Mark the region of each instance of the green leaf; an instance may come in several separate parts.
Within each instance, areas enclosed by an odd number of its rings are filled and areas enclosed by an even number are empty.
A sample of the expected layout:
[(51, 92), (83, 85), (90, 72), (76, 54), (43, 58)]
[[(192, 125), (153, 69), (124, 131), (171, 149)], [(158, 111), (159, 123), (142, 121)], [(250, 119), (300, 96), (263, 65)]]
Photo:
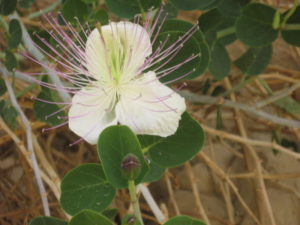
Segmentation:
[(97, 0), (81, 0), (85, 3), (88, 4), (93, 3), (99, 1)]
[(167, 3), (163, 8), (164, 12), (167, 13), (167, 19), (175, 18), (176, 17), (178, 13), (178, 9), (171, 4), (172, 3)]
[(229, 73), (230, 72), (231, 62), (228, 54), (227, 51), (224, 46), (217, 42), (214, 44), (213, 45), (211, 51), (211, 60), (209, 66), (209, 70), (212, 75), (218, 80), (220, 80), (227, 76)]
[(70, 220), (69, 225), (114, 225), (111, 221), (104, 216), (98, 213), (91, 210), (83, 210), (77, 214)]
[(10, 126), (15, 129), (17, 128), (17, 123), (16, 119), (18, 115), (18, 113), (16, 109), (12, 106), (8, 106), (6, 105), (1, 113), (2, 116), (4, 121)]
[[(217, 38), (218, 38), (218, 42), (223, 45), (227, 45), (232, 43), (232, 42), (236, 40), (236, 37), (235, 32), (233, 27), (235, 22), (235, 20), (229, 17), (226, 17), (221, 14), (218, 9), (213, 9), (201, 15), (198, 20), (199, 22), (199, 27), (204, 34), (205, 34), (207, 41), (211, 44), (215, 42)], [(227, 33), (224, 34), (225, 31), (231, 28), (233, 28), (233, 32)], [(222, 37), (218, 37), (221, 33), (223, 32)]]
[(2, 117), (2, 112), (6, 104), (7, 103), (3, 100), (0, 100), (0, 114)]
[(22, 39), (22, 31), (21, 26), (18, 20), (16, 19), (12, 19), (9, 24), (9, 37), (8, 44), (10, 48), (16, 48), (18, 46)]
[[(65, 116), (64, 110), (59, 112), (58, 111), (62, 109), (57, 105), (44, 102), (37, 100), (34, 103), (33, 108), (36, 118), (41, 121), (45, 122), (51, 125), (57, 125), (63, 122), (64, 120), (59, 117), (61, 117)], [(37, 98), (48, 101), (53, 102), (57, 101), (56, 100), (54, 96), (54, 92), (48, 89), (43, 88), (41, 92), (38, 94)], [(58, 112), (59, 113), (54, 113), (57, 112)]]
[(184, 0), (186, 1), (180, 0), (170, 0), (171, 3), (177, 8), (181, 10), (195, 10), (199, 9), (204, 10), (212, 7), (221, 2), (221, 0)]
[(67, 222), (57, 218), (53, 217), (43, 216), (39, 216), (41, 217), (37, 217), (30, 221), (29, 225), (68, 225), (68, 223)]
[(178, 166), (191, 159), (200, 151), (203, 146), (205, 137), (204, 131), (197, 121), (191, 118), (189, 114), (186, 111), (182, 116), (182, 117), (179, 123), (179, 126), (175, 134), (168, 137), (164, 138), (158, 136), (142, 135), (139, 136), (139, 139), (142, 145), (144, 151), (148, 151), (151, 158), (154, 162), (162, 167), (173, 167)]
[[(200, 75), (207, 69), (209, 61), (210, 56), (209, 49), (202, 33), (199, 29), (188, 41), (184, 43), (183, 47), (178, 53), (170, 62), (163, 66), (160, 70), (163, 70), (177, 65), (185, 60), (189, 57), (194, 54), (195, 55), (200, 54), (197, 57), (181, 66), (181, 67), (166, 76), (162, 77), (160, 80), (164, 82), (170, 81), (178, 78), (183, 75), (188, 73), (195, 69), (191, 74), (181, 79), (191, 79), (196, 77)], [(165, 22), (163, 26), (156, 42), (154, 45), (154, 49), (156, 49), (161, 41), (164, 42), (168, 37), (167, 47), (177, 41), (179, 37), (187, 33), (193, 26), (191, 23), (180, 20), (172, 19)], [(166, 61), (164, 61), (152, 67), (154, 69)]]
[(135, 16), (137, 14), (141, 13), (141, 10), (146, 11), (152, 7), (157, 8), (161, 5), (161, 0), (106, 0), (106, 3), (110, 11), (117, 15), (118, 16), (124, 18), (131, 18)]
[(300, 103), (293, 99), (294, 98), (288, 97), (284, 97), (284, 98), (277, 100), (274, 104), (283, 109), (289, 113), (294, 114), (299, 114), (300, 112)]
[(159, 180), (163, 175), (165, 171), (165, 168), (160, 166), (153, 162), (153, 161), (150, 157), (146, 159), (148, 160), (147, 161), (149, 166), (149, 170), (145, 177), (143, 178), (142, 182), (145, 183), (150, 183)]
[(0, 14), (4, 15), (8, 15), (12, 13), (16, 8), (17, 4), (17, 0), (0, 0)]
[(148, 167), (143, 155), (139, 142), (135, 134), (126, 126), (112, 126), (105, 129), (100, 135), (98, 141), (97, 149), (103, 166), (104, 171), (108, 180), (114, 187), (119, 188), (126, 188), (128, 185), (128, 181), (123, 175), (121, 165), (124, 157), (130, 153), (136, 156), (140, 162), (141, 170), (139, 175), (137, 179), (135, 179), (135, 184), (140, 183), (143, 178), (148, 171)]
[(62, 14), (66, 20), (72, 22), (70, 23), (76, 24), (76, 21), (74, 17), (76, 17), (78, 18), (80, 22), (84, 22), (89, 13), (88, 8), (86, 4), (80, 0), (66, 0), (63, 6), (62, 10)]
[(252, 3), (254, 4), (249, 4), (242, 10), (242, 14), (238, 18), (236, 22), (236, 34), (239, 39), (244, 43), (252, 47), (260, 47), (264, 46), (269, 45), (274, 41), (275, 41), (278, 36), (278, 30), (274, 30), (272, 26), (273, 20), (276, 10), (266, 5), (258, 3)]
[(96, 24), (96, 22), (100, 22), (102, 26), (103, 25), (104, 25), (108, 24), (109, 20), (109, 19), (108, 15), (106, 11), (102, 9), (101, 9), (99, 10), (98, 10), (94, 13), (93, 13), (91, 17), (92, 21), (94, 21)]
[(5, 83), (5, 82), (0, 76), (0, 96), (1, 96), (6, 93), (7, 89)]
[(60, 202), (62, 207), (68, 214), (73, 215), (79, 212), (84, 209), (89, 209), (94, 210), (99, 212), (104, 210), (112, 201), (114, 198), (116, 193), (116, 189), (111, 185), (107, 181), (102, 168), (99, 164), (84, 164), (75, 168), (68, 173), (63, 179), (61, 185), (61, 189), (62, 193), (61, 195)]
[(114, 220), (114, 219), (117, 215), (118, 214), (118, 210), (115, 208), (110, 208), (106, 209), (100, 213), (109, 219)]
[(218, 9), (220, 13), (226, 17), (231, 17), (235, 18), (239, 16), (241, 12), (243, 6), (249, 2), (249, 0), (224, 0), (218, 5)]
[(15, 56), (11, 51), (7, 50), (5, 53), (5, 68), (6, 66), (7, 70), (12, 71), (16, 68), (18, 64), (17, 61), (16, 57)]
[(236, 66), (246, 75), (252, 76), (257, 75), (264, 71), (264, 70), (269, 63), (271, 59), (272, 55), (272, 45), (264, 47), (258, 48), (250, 48), (241, 56), (235, 61)]
[(170, 219), (165, 223), (162, 225), (206, 225), (205, 223), (199, 220), (193, 219), (192, 217), (186, 216), (176, 216)]
[[(300, 47), (300, 29), (296, 30), (282, 30), (281, 34), (284, 40), (288, 43), (292, 45)], [(300, 6), (297, 7), (297, 8), (290, 18), (288, 19), (286, 24), (287, 26), (292, 25), (298, 24), (300, 27)]]

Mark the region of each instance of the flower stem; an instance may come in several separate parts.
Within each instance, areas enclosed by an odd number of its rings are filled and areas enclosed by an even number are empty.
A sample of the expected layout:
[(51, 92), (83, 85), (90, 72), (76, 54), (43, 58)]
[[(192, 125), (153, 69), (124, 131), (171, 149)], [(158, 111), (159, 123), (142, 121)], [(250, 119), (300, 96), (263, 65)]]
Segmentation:
[(283, 28), (283, 30), (287, 30), (292, 31), (292, 30), (297, 31), (295, 30), (300, 30), (300, 24), (286, 24)]
[(143, 220), (141, 214), (140, 208), (136, 193), (136, 187), (134, 181), (135, 180), (129, 180), (128, 182), (128, 186), (131, 202), (133, 206), (134, 212), (135, 217), (138, 219), (141, 224), (142, 225), (144, 225)]
[(217, 33), (217, 39), (219, 39), (228, 35), (235, 33), (235, 29), (233, 26), (222, 30), (218, 32)]
[(289, 18), (293, 15), (297, 8), (299, 4), (299, 1), (298, 0), (294, 0), (294, 2), (293, 6), (287, 13), (284, 17), (282, 22), (281, 25), (283, 27), (285, 26)]

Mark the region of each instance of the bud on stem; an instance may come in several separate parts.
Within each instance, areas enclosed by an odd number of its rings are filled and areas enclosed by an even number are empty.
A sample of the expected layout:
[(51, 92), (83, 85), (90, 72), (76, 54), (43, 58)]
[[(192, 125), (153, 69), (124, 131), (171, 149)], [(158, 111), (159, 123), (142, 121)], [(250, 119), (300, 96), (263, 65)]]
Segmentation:
[(128, 180), (135, 180), (139, 175), (141, 171), (141, 165), (140, 161), (134, 154), (130, 153), (123, 158), (123, 159), (121, 163), (121, 167), (123, 176)]

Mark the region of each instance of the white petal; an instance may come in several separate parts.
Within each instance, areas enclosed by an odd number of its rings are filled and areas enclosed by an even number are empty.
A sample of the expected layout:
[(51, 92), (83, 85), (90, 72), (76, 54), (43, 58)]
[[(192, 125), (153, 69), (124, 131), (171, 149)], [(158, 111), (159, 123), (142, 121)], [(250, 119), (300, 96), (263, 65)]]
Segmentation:
[(129, 126), (135, 133), (140, 134), (158, 135), (164, 137), (174, 134), (176, 131), (182, 114), (186, 109), (184, 98), (183, 98), (168, 87), (164, 85), (157, 80), (154, 72), (151, 71), (143, 75), (142, 79), (136, 80), (125, 86), (120, 91), (121, 95), (120, 99), (116, 106), (116, 115), (119, 123)]
[(69, 118), (69, 127), (72, 131), (85, 140), (91, 144), (97, 144), (98, 137), (102, 130), (109, 126), (117, 124), (114, 109), (110, 106), (113, 106), (115, 99), (113, 93), (105, 93), (99, 88), (94, 87), (92, 88), (86, 88), (80, 91), (73, 96), (72, 101), (72, 105), (70, 109), (68, 114)]
[(147, 32), (142, 26), (129, 22), (111, 22), (110, 24), (101, 27), (102, 36), (96, 28), (92, 31), (88, 38), (86, 45), (86, 61), (89, 72), (94, 75), (96, 79), (108, 79), (111, 73), (120, 72), (120, 76), (131, 78), (139, 67), (143, 64), (147, 56), (149, 56), (152, 52), (152, 48), (149, 34)]

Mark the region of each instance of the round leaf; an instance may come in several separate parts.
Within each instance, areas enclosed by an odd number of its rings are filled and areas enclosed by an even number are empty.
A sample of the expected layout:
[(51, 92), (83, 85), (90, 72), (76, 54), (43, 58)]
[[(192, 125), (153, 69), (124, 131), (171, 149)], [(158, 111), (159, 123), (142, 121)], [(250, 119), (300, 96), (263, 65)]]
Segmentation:
[(235, 61), (235, 63), (244, 74), (247, 75), (251, 76), (260, 74), (266, 67), (269, 63), (271, 59), (272, 55), (272, 45), (264, 47), (258, 48), (250, 48), (240, 57)]
[(153, 162), (154, 161), (150, 158), (148, 159), (147, 159), (149, 167), (149, 170), (145, 177), (143, 178), (142, 182), (145, 183), (150, 183), (159, 180), (163, 175), (165, 171), (165, 168), (160, 166)]
[(12, 19), (9, 24), (9, 39), (8, 44), (10, 48), (16, 48), (18, 46), (22, 39), (22, 31), (21, 26), (18, 20), (16, 19)]
[(30, 221), (29, 225), (65, 225), (69, 224), (67, 222), (57, 218), (53, 217), (43, 216), (39, 216), (41, 217), (37, 217)]
[(217, 42), (214, 44), (213, 45), (211, 51), (211, 60), (209, 66), (209, 70), (210, 72), (217, 80), (221, 80), (222, 79), (228, 75), (230, 71), (231, 62), (229, 56), (225, 47)]
[(84, 209), (91, 209), (97, 211), (102, 211), (111, 203), (114, 198), (116, 193), (116, 189), (109, 184), (105, 177), (103, 170), (99, 164), (83, 164), (70, 171), (62, 180), (61, 189), (62, 192), (60, 202), (63, 209), (69, 214), (73, 215), (79, 212)]
[(0, 76), (0, 96), (2, 96), (6, 91), (7, 89), (4, 81)]
[(194, 219), (188, 216), (178, 216), (174, 217), (170, 219), (165, 223), (162, 225), (205, 225), (205, 223), (199, 220)]
[(214, 41), (218, 38), (218, 42), (221, 44), (226, 45), (230, 44), (234, 41), (236, 40), (236, 36), (234, 31), (234, 29), (232, 33), (226, 34), (221, 37), (218, 37), (219, 33), (225, 32), (230, 28), (234, 26), (235, 20), (229, 17), (226, 17), (221, 14), (218, 9), (214, 9), (202, 14), (199, 18), (199, 26), (202, 31), (205, 35), (206, 38), (209, 43), (214, 43)]
[(16, 8), (17, 4), (17, 0), (0, 0), (0, 14), (4, 15), (8, 15), (12, 13)]
[(103, 25), (104, 25), (108, 24), (109, 20), (109, 19), (108, 15), (106, 11), (102, 9), (101, 9), (97, 11), (93, 14), (92, 14), (91, 18), (92, 16), (92, 22), (93, 20), (96, 24), (96, 22), (100, 22), (102, 26)]
[(127, 18), (131, 18), (133, 17), (137, 14), (141, 13), (141, 10), (146, 11), (152, 7), (157, 8), (161, 4), (161, 0), (106, 0), (106, 3), (110, 11), (119, 16), (120, 17)]
[[(178, 78), (192, 71), (193, 67), (196, 70), (190, 74), (182, 79), (191, 79), (196, 77), (200, 75), (207, 69), (209, 61), (210, 54), (209, 53), (209, 49), (202, 33), (199, 29), (189, 40), (185, 42), (182, 49), (178, 53), (170, 62), (163, 66), (160, 70), (163, 70), (177, 65), (181, 63), (193, 54), (198, 56), (192, 60), (186, 63), (168, 75), (161, 78), (161, 81), (164, 82), (170, 81)], [(165, 41), (168, 37), (167, 47), (174, 43), (181, 36), (187, 33), (193, 26), (191, 23), (180, 20), (172, 19), (165, 22), (158, 37), (158, 39), (155, 44), (154, 49), (159, 45), (160, 41)], [(155, 65), (154, 68), (158, 66), (160, 65)]]
[(235, 18), (239, 16), (241, 11), (242, 7), (250, 1), (248, 0), (224, 0), (218, 5), (218, 9), (220, 13), (226, 17), (228, 16), (231, 17)]
[(257, 3), (247, 5), (242, 11), (242, 15), (238, 17), (236, 24), (236, 34), (239, 39), (244, 43), (252, 47), (259, 47), (271, 44), (277, 38), (278, 34), (278, 30), (274, 30), (272, 27), (273, 19), (276, 12), (275, 9), (263, 4)]
[(126, 126), (112, 126), (107, 128), (100, 134), (97, 147), (98, 151), (103, 167), (105, 173), (108, 180), (114, 187), (119, 188), (126, 188), (128, 185), (128, 180), (124, 176), (121, 167), (122, 162), (124, 157), (130, 153), (136, 156), (140, 162), (141, 170), (139, 176), (135, 180), (135, 184), (139, 183), (148, 171), (148, 167), (143, 155), (139, 142), (135, 134)]
[(140, 135), (139, 139), (145, 151), (149, 151), (149, 154), (153, 162), (163, 167), (173, 167), (178, 166), (191, 159), (200, 151), (203, 146), (204, 142), (205, 136), (204, 132), (201, 126), (193, 119), (190, 116), (186, 111), (182, 116), (180, 121), (179, 126), (175, 134), (171, 136), (164, 138), (156, 136), (144, 135)]
[[(283, 30), (281, 34), (282, 34), (283, 39), (288, 43), (292, 45), (300, 47), (300, 29), (296, 30)], [(299, 5), (293, 14), (287, 21), (287, 26), (295, 24), (300, 24), (300, 7)]]
[(111, 221), (104, 216), (98, 213), (91, 210), (83, 210), (77, 214), (70, 220), (69, 225), (114, 225)]
[(78, 21), (84, 22), (85, 19), (88, 15), (88, 8), (86, 4), (80, 0), (66, 0), (63, 6), (62, 13), (62, 14), (66, 20), (72, 22), (72, 23), (76, 23), (75, 17), (76, 17), (80, 20)]

